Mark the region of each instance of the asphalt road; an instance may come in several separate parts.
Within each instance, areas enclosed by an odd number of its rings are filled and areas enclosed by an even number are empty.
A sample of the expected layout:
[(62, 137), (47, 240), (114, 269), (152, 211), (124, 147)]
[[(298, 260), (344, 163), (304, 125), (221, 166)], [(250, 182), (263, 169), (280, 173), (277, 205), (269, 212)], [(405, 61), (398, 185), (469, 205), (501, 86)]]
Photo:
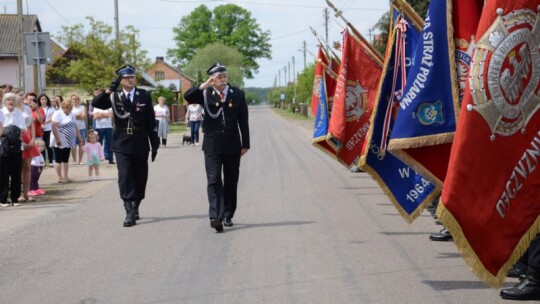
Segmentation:
[[(73, 184), (57, 184), (51, 169), (44, 170), (42, 185), (49, 193), (35, 202), (18, 207), (0, 208), (0, 303), (68, 303), (79, 304), (102, 303), (426, 303), (509, 303), (499, 298), (499, 291), (484, 284), (472, 274), (451, 242), (440, 243), (429, 241), (428, 235), (440, 229), (426, 211), (412, 224), (406, 223), (373, 180), (364, 173), (353, 173), (311, 145), (311, 130), (305, 122), (292, 122), (274, 114), (268, 107), (250, 107), (250, 120), (252, 149), (242, 158), (238, 207), (233, 226), (218, 234), (209, 227), (203, 157), (200, 147), (182, 147), (179, 134), (171, 135), (168, 148), (160, 149), (156, 162), (151, 163), (147, 195), (141, 206), (141, 220), (132, 228), (122, 228), (124, 212), (118, 193), (115, 166), (102, 166), (102, 181), (86, 182), (86, 169), (83, 165), (70, 168)], [(506, 286), (515, 285), (516, 279), (508, 279)]]

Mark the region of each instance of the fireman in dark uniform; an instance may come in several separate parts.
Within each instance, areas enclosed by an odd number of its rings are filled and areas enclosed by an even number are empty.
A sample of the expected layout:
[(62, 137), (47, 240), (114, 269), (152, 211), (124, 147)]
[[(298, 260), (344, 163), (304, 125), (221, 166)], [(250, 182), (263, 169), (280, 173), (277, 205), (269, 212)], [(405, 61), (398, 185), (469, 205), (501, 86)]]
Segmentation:
[(210, 77), (203, 83), (197, 87), (190, 88), (183, 96), (188, 103), (202, 104), (204, 110), (203, 129), (204, 135), (202, 148), (205, 156), (205, 166), (207, 178), (207, 190), (209, 205), (210, 226), (218, 232), (223, 231), (223, 226), (234, 226), (232, 221), (237, 205), (237, 187), (239, 176), (240, 158), (250, 149), (248, 118), (248, 110), (243, 91), (228, 84), (226, 68), (218, 62), (208, 69), (207, 73)]
[[(101, 109), (107, 109), (112, 107), (114, 114), (114, 128), (111, 149), (115, 154), (118, 172), (118, 181), (120, 196), (123, 201), (126, 212), (126, 217), (123, 223), (124, 227), (130, 227), (136, 224), (136, 220), (139, 219), (139, 205), (144, 198), (148, 175), (148, 156), (151, 147), (152, 154), (151, 158), (154, 162), (159, 144), (155, 123), (155, 116), (150, 94), (145, 90), (135, 87), (135, 68), (127, 64), (116, 71), (118, 78), (112, 82), (109, 88), (95, 97), (92, 102), (93, 107)], [(117, 90), (119, 84), (121, 88)]]

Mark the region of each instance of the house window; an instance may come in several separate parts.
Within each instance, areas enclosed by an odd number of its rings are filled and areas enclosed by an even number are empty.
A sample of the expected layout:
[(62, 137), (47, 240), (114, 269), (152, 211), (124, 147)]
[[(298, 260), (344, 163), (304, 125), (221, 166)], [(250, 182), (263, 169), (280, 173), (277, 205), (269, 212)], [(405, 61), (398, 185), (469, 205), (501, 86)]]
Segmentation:
[(164, 78), (164, 72), (162, 71), (156, 71), (155, 74), (155, 80), (163, 80)]

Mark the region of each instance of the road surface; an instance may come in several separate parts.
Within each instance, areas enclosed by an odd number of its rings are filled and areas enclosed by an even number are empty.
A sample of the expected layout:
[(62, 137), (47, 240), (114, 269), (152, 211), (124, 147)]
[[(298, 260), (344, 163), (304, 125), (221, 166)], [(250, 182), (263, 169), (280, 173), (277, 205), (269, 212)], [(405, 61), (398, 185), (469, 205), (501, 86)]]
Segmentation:
[[(181, 134), (171, 134), (168, 148), (160, 149), (155, 163), (151, 163), (146, 197), (141, 206), (141, 220), (132, 228), (122, 228), (124, 212), (118, 193), (115, 166), (102, 165), (102, 181), (86, 182), (86, 166), (71, 166), (70, 173), (75, 182), (58, 185), (52, 169), (45, 170), (41, 181), (48, 194), (36, 201), (19, 207), (0, 208), (0, 303), (68, 303), (79, 304), (102, 303), (369, 303), (509, 303), (500, 299), (498, 290), (488, 287), (474, 276), (461, 258), (452, 242), (436, 243), (428, 239), (429, 234), (440, 229), (426, 211), (412, 225), (405, 222), (375, 182), (364, 173), (353, 173), (311, 145), (311, 130), (307, 122), (292, 122), (273, 113), (272, 108), (250, 107), (251, 150), (242, 158), (238, 207), (233, 226), (218, 234), (209, 226), (203, 158), (200, 147), (181, 146)], [(516, 279), (508, 279), (505, 286), (515, 285)]]

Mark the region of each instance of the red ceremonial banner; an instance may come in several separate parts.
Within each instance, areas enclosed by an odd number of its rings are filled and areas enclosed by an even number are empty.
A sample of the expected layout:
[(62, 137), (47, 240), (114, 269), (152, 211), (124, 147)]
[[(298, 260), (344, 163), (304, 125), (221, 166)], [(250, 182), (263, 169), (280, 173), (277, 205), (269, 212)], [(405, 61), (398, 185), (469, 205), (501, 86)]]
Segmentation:
[[(313, 87), (312, 95), (311, 108), (313, 116), (317, 115), (318, 106), (320, 99), (320, 85), (324, 76), (326, 83), (326, 90), (329, 97), (328, 100), (329, 112), (331, 112), (332, 105), (333, 101), (333, 95), (335, 90), (336, 84), (336, 79), (338, 71), (340, 65), (336, 58), (326, 54), (322, 46), (320, 46), (318, 52), (315, 68)], [(331, 57), (331, 60), (328, 60), (328, 57)]]
[(341, 64), (334, 96), (334, 102), (330, 119), (327, 142), (339, 141), (337, 157), (339, 161), (349, 168), (360, 155), (370, 124), (369, 120), (373, 109), (382, 70), (382, 62), (371, 47), (357, 40), (346, 30), (344, 34)]
[(508, 271), (524, 252), (539, 231), (540, 194), (540, 112), (539, 84), (540, 80), (540, 31), (538, 20), (538, 0), (519, 1), (489, 0), (485, 4), (477, 31), (475, 48), (472, 55), (468, 84), (466, 88), (449, 162), (449, 167), (442, 191), (441, 203), (437, 212), (442, 222), (450, 231), (457, 247), (466, 261), (478, 277), (493, 286), (501, 286)]

